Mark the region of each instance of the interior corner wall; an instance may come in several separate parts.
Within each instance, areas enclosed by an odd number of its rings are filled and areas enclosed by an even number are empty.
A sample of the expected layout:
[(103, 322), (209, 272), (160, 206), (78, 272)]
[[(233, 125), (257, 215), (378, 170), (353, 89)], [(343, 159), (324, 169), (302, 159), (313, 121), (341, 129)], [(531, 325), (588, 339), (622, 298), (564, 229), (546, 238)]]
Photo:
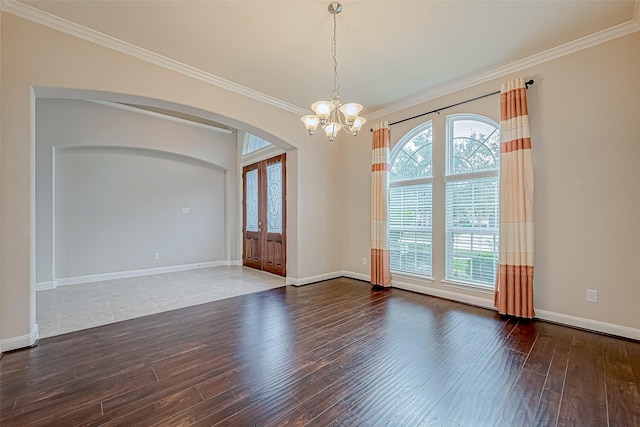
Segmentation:
[[(116, 100), (121, 96), (157, 100), (166, 104), (185, 106), (198, 111), (210, 113), (213, 119), (237, 129), (244, 129), (264, 137), (287, 151), (288, 192), (287, 197), (287, 273), (297, 279), (341, 270), (341, 218), (336, 218), (341, 202), (340, 184), (341, 172), (332, 170), (333, 160), (339, 157), (338, 147), (323, 148), (326, 144), (314, 146), (300, 123), (298, 114), (240, 94), (135, 57), (6, 13), (2, 13), (2, 94), (0, 188), (1, 303), (0, 312), (0, 338), (4, 350), (28, 346), (38, 338), (35, 316), (35, 255), (33, 238), (35, 234), (35, 180), (31, 165), (35, 155), (35, 143), (32, 105), (34, 90), (49, 89), (86, 92), (96, 96), (91, 99)], [(296, 177), (298, 182), (291, 184), (292, 177)]]
[[(2, 12), (0, 9), (0, 147), (2, 146), (2, 119), (1, 121), (2, 113), (2, 62)], [(0, 261), (0, 311), (3, 305), (2, 302), (3, 295), (2, 288), (2, 262)], [(0, 353), (4, 352), (3, 351), (2, 329), (0, 326)], [(2, 216), (2, 196), (0, 199), (0, 230), (1, 232)], [(2, 151), (0, 148), (0, 177), (2, 176)], [(0, 240), (0, 260), (2, 259), (2, 243)], [(0, 196), (1, 196), (2, 192), (2, 186), (0, 182)], [(0, 314), (0, 322), (2, 321), (2, 317)]]
[[(640, 169), (637, 165), (640, 154), (640, 86), (636, 83), (640, 72), (640, 31), (531, 67), (525, 70), (421, 104), (373, 121), (387, 120), (391, 122), (495, 91), (507, 80), (518, 77), (533, 78), (536, 83), (527, 91), (535, 177), (535, 307), (539, 316), (565, 323), (616, 333), (623, 331), (630, 337), (640, 338), (640, 311), (636, 308), (640, 297), (637, 269), (640, 258), (640, 227), (636, 226), (640, 213)], [(357, 275), (369, 276), (369, 267), (362, 265), (361, 259), (369, 255), (370, 157), (370, 132), (363, 132), (356, 143), (343, 146), (345, 185), (343, 193), (343, 237), (344, 269)], [(393, 275), (393, 281), (407, 283), (425, 292), (492, 306), (492, 295), (444, 285), (444, 245), (437, 256), (437, 241), (444, 242), (444, 224), (436, 225), (434, 212), (434, 283)], [(467, 104), (391, 127), (392, 146), (410, 129), (428, 120), (441, 121), (448, 114), (468, 112), (494, 117), (499, 108), (498, 96), (488, 99)], [(598, 289), (598, 304), (585, 302), (585, 289)], [(434, 145), (444, 143), (444, 136), (438, 137), (434, 131)]]
[[(235, 136), (200, 127), (87, 101), (52, 99), (37, 99), (36, 104), (36, 283), (41, 284), (57, 279), (199, 263), (227, 262), (227, 230), (226, 211), (227, 202), (226, 179), (231, 187), (235, 187), (235, 174), (227, 171), (235, 169)], [(182, 212), (183, 207), (189, 209), (188, 215)], [(160, 254), (160, 259), (154, 259), (154, 253)]]

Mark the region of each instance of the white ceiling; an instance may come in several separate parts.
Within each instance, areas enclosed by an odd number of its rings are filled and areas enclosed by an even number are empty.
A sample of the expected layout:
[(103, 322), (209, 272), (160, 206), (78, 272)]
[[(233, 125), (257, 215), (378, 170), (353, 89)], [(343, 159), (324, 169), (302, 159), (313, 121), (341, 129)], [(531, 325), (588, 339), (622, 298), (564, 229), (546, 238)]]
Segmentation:
[[(343, 12), (337, 16), (338, 46), (338, 70), (340, 74), (342, 100), (363, 103), (365, 114), (438, 88), (451, 82), (503, 67), (531, 56), (633, 20), (638, 0), (508, 1), (382, 1), (342, 0)], [(331, 58), (332, 16), (327, 10), (330, 1), (112, 1), (25, 1), (24, 4), (190, 66), (293, 105), (307, 109), (315, 100), (331, 98), (333, 64)]]

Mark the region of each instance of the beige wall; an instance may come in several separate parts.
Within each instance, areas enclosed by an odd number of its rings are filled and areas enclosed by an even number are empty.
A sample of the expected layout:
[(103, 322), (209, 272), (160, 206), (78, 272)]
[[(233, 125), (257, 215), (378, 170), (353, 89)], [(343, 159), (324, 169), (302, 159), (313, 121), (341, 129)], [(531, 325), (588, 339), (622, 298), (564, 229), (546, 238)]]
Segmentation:
[[(575, 53), (487, 83), (379, 119), (391, 122), (499, 89), (501, 82), (520, 76), (535, 79), (535, 84), (528, 91), (535, 174), (535, 237), (536, 247), (535, 306), (541, 317), (588, 326), (601, 326), (600, 322), (636, 329), (630, 333), (637, 335), (640, 328), (640, 313), (637, 309), (640, 292), (637, 266), (640, 262), (640, 228), (636, 225), (640, 214), (640, 169), (637, 165), (640, 154), (640, 54), (640, 31), (631, 35)], [(369, 253), (370, 159), (370, 132), (363, 132), (356, 144), (343, 141), (344, 174), (343, 209), (344, 222), (343, 247), (345, 270), (364, 275), (369, 275), (369, 267), (362, 265), (362, 259)], [(421, 282), (395, 275), (394, 280), (411, 284), (426, 291), (490, 306), (493, 295), (444, 286), (444, 224), (436, 222), (434, 214), (434, 248), (440, 247), (441, 251), (434, 250), (434, 283)], [(498, 118), (498, 96), (454, 108), (392, 127), (392, 144), (396, 143), (406, 132), (426, 120), (443, 121), (447, 114), (467, 112)], [(442, 153), (443, 135), (436, 135), (434, 130), (434, 164), (438, 163), (438, 150)], [(595, 304), (585, 302), (585, 289), (599, 290), (599, 302)], [(434, 182), (434, 199), (443, 196), (436, 193)]]
[[(298, 279), (341, 269), (340, 246), (341, 221), (336, 212), (341, 200), (339, 191), (340, 177), (328, 165), (340, 157), (337, 145), (327, 147), (326, 143), (318, 138), (310, 141), (297, 115), (132, 57), (59, 32), (3, 12), (2, 17), (2, 79), (1, 194), (1, 250), (1, 335), (4, 350), (27, 344), (35, 325), (35, 226), (34, 134), (34, 113), (33, 88), (71, 88), (89, 91), (105, 91), (113, 98), (117, 94), (125, 94), (186, 106), (214, 114), (219, 121), (257, 134), (287, 150), (288, 194), (288, 277)], [(290, 183), (299, 175), (300, 182)], [(305, 253), (298, 253), (298, 248), (305, 248)]]

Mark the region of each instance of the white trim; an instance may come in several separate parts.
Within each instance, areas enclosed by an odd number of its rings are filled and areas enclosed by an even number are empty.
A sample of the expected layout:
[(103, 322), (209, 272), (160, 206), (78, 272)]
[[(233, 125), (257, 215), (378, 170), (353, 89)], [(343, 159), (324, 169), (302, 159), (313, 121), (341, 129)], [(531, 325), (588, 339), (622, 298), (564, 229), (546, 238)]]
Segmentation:
[(479, 284), (475, 284), (456, 281), (449, 279), (444, 279), (440, 281), (442, 285), (448, 287), (468, 290), (486, 294), (490, 294), (493, 295), (495, 291), (494, 287)]
[(15, 337), (6, 339), (0, 341), (0, 348), (2, 352), (7, 352), (13, 350), (30, 347), (36, 344), (39, 337), (38, 326), (37, 324), (34, 324), (30, 333), (30, 334)]
[(391, 270), (392, 284), (394, 281), (394, 277), (407, 278), (419, 280), (425, 283), (427, 283), (431, 284), (435, 282), (433, 278), (429, 276), (425, 276), (418, 274), (408, 272), (398, 271)]
[(248, 97), (298, 115), (308, 114), (308, 110), (220, 77), (156, 53), (150, 51), (94, 30), (56, 16), (15, 0), (2, 0), (2, 10), (51, 28), (137, 58), (219, 87)]
[(258, 150), (246, 155), (242, 155), (239, 163), (240, 169), (240, 174), (242, 177), (242, 171), (241, 169), (245, 166), (253, 164), (282, 154), (286, 154), (285, 150), (273, 144)]
[(332, 279), (341, 277), (345, 276), (343, 271), (334, 271), (336, 272), (327, 273), (319, 275), (302, 278), (295, 278), (288, 276), (286, 278), (286, 285), (300, 286), (318, 282)]
[[(55, 288), (56, 266), (56, 235), (55, 231), (56, 227), (56, 214), (55, 216), (56, 208), (56, 147), (52, 145), (51, 170), (51, 277), (53, 278), (54, 286)], [(32, 179), (35, 181), (35, 174)]]
[(342, 275), (345, 277), (363, 281), (370, 282), (370, 274), (366, 274), (353, 272), (349, 271), (342, 271)]
[(53, 281), (37, 282), (36, 285), (36, 291), (46, 290), (55, 289), (56, 287), (56, 282), (55, 280)]
[(600, 31), (508, 64), (472, 76), (451, 81), (391, 104), (381, 109), (367, 114), (368, 120), (374, 120), (432, 100), (441, 97), (488, 82), (494, 79), (513, 73), (524, 70), (555, 59), (622, 37), (640, 30), (640, 0), (636, 0), (634, 19)]
[[(640, 329), (573, 316), (539, 309), (535, 308), (536, 319), (557, 323), (566, 326), (579, 328), (588, 330), (632, 339), (640, 341)], [(493, 304), (493, 299), (488, 299), (419, 285), (396, 281), (392, 282), (393, 287), (424, 294), (430, 295), (497, 311)]]
[(223, 261), (216, 261), (170, 266), (135, 270), (97, 274), (64, 278), (56, 278), (56, 286), (63, 286), (93, 282), (97, 281), (119, 279), (134, 277), (183, 271), (221, 266), (228, 266), (237, 261), (221, 260)]
[(197, 127), (222, 133), (229, 135), (234, 132), (231, 130), (186, 119), (157, 112), (115, 102), (96, 100), (88, 100), (86, 101), (98, 104), (131, 112), (142, 114), (153, 117), (167, 120), (179, 123)]
[(429, 295), (454, 301), (468, 304), (496, 311), (496, 310), (493, 306), (493, 300), (485, 298), (463, 294), (456, 292), (449, 291), (400, 281), (392, 281), (393, 287), (410, 291)]
[(609, 323), (553, 312), (539, 309), (535, 309), (536, 313), (536, 318), (556, 323), (608, 334), (624, 337), (640, 341), (640, 329)]

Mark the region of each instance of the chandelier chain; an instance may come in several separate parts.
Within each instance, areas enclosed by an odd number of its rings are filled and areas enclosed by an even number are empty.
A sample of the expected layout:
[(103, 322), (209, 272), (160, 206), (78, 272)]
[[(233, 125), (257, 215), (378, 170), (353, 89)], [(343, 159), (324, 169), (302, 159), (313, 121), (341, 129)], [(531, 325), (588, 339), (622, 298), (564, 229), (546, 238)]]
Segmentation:
[(324, 131), (330, 141), (334, 141), (340, 129), (353, 136), (357, 136), (366, 120), (357, 114), (364, 108), (358, 103), (352, 103), (343, 104), (340, 100), (340, 79), (338, 71), (337, 50), (337, 14), (342, 11), (342, 5), (337, 2), (333, 2), (329, 5), (328, 10), (333, 16), (333, 37), (332, 41), (333, 77), (333, 97), (331, 101), (318, 101), (313, 103), (311, 107), (315, 114), (301, 117), (302, 122), (304, 123), (310, 136), (318, 132)]
[(334, 78), (333, 99), (339, 99), (339, 90), (340, 82), (339, 75), (337, 69), (337, 43), (336, 18), (337, 12), (335, 9), (332, 13), (333, 15), (333, 35), (332, 50), (332, 54), (334, 65)]

